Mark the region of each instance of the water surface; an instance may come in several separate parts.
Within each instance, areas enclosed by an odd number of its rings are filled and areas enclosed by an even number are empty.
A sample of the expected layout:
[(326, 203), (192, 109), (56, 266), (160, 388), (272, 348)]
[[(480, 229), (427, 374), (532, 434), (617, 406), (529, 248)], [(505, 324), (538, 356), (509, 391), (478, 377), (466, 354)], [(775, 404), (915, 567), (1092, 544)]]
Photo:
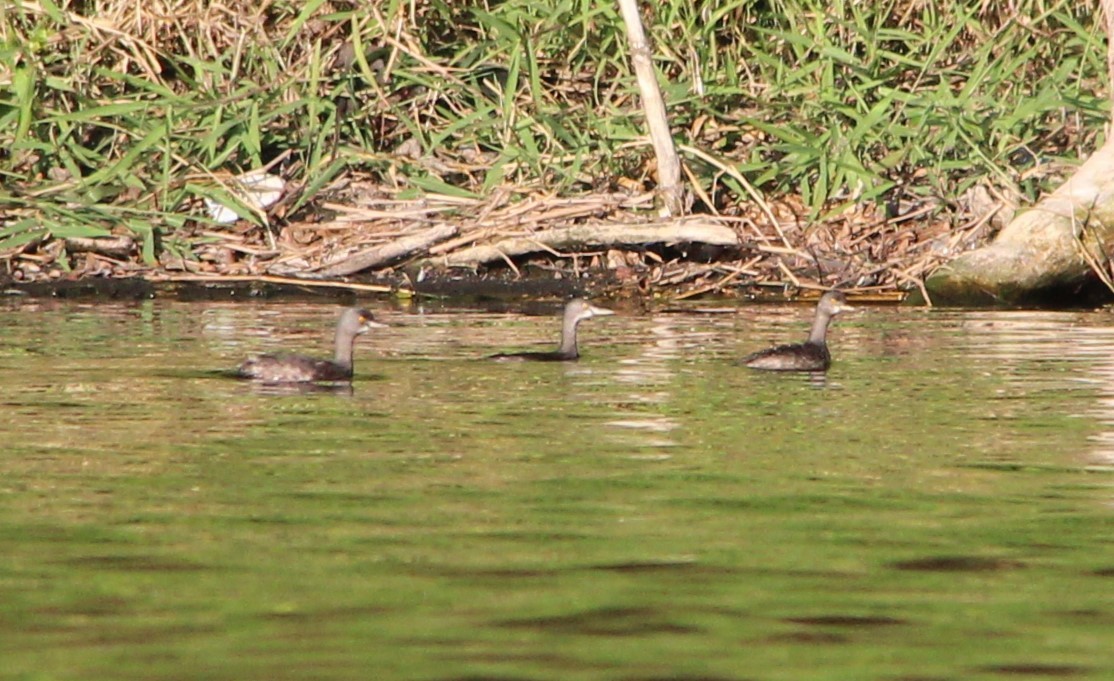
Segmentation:
[(449, 307), (362, 301), (392, 327), (359, 340), (352, 391), (277, 393), (217, 375), (251, 353), (283, 349), (327, 354), (338, 307), (300, 303), (221, 304), (154, 301), (126, 304), (11, 299), (0, 310), (0, 677), (27, 679), (629, 679), (732, 680), (1114, 678), (1114, 319), (1109, 312), (967, 312), (869, 307), (839, 320), (831, 331), (835, 364), (826, 377), (757, 373), (732, 364), (746, 352), (806, 335), (810, 310), (797, 306), (639, 308), (633, 304), (582, 326), (582, 361), (574, 364), (499, 364), (479, 359), (494, 351), (555, 346), (556, 317)]

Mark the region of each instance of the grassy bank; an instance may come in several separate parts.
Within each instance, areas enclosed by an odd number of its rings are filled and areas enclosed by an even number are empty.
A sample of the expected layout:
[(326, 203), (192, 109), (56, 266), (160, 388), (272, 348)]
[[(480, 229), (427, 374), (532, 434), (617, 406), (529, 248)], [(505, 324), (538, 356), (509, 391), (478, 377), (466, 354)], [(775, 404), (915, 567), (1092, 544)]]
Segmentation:
[[(364, 198), (460, 200), (469, 211), (498, 195), (500, 207), (536, 197), (645, 192), (653, 189), (653, 157), (643, 126), (618, 8), (611, 2), (565, 1), (328, 3), (188, 1), (180, 4), (41, 0), (0, 6), (0, 245), (10, 275), (30, 279), (86, 265), (64, 239), (115, 234), (134, 238), (134, 248), (109, 259), (106, 273), (175, 262), (185, 269), (207, 259), (217, 268), (281, 257), (283, 225), (320, 211), (326, 198), (359, 201), (342, 190), (359, 187)], [(959, 227), (968, 217), (958, 206), (973, 186), (1029, 200), (1069, 162), (1089, 152), (1106, 119), (1104, 40), (1090, 5), (1021, 0), (1011, 9), (986, 10), (981, 2), (916, 3), (906, 0), (878, 3), (790, 0), (758, 3), (662, 2), (643, 7), (675, 133), (694, 193), (694, 210), (766, 221), (752, 209), (743, 181), (752, 185), (796, 227), (784, 245), (835, 252), (875, 248), (860, 264), (884, 261), (927, 234), (877, 230), (876, 236), (829, 225), (852, 214), (867, 224), (921, 208), (937, 227)], [(264, 167), (288, 180), (286, 198), (265, 215), (231, 199), (229, 177)], [(223, 241), (204, 217), (202, 198), (230, 203), (247, 223), (231, 229), (259, 235), (258, 244), (208, 256)], [(778, 226), (758, 223), (756, 235)]]

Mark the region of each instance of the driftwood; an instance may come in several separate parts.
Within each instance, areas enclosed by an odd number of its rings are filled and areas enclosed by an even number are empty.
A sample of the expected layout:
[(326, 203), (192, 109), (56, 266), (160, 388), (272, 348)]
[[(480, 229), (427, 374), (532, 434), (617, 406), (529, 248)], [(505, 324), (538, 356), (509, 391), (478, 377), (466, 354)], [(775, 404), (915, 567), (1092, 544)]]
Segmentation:
[(738, 234), (730, 227), (709, 220), (691, 219), (666, 223), (651, 223), (616, 225), (582, 225), (538, 231), (525, 236), (505, 238), (492, 244), (475, 246), (429, 260), (427, 264), (455, 267), (473, 267), (539, 251), (557, 252), (587, 248), (606, 248), (664, 243), (669, 244), (689, 242), (723, 246), (739, 246)]
[(386, 244), (351, 253), (339, 253), (331, 255), (319, 266), (313, 269), (314, 275), (323, 278), (349, 275), (423, 252), (433, 245), (456, 236), (460, 230), (454, 225), (439, 225), (417, 234), (400, 237)]

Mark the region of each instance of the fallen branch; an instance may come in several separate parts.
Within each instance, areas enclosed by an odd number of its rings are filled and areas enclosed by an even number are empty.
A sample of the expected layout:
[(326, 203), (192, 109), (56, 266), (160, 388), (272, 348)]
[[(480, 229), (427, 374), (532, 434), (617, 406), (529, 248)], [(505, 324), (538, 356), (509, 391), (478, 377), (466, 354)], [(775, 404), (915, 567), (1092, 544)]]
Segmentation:
[(87, 252), (99, 254), (115, 258), (123, 259), (128, 257), (134, 252), (135, 244), (133, 237), (123, 235), (108, 237), (68, 237), (64, 239), (66, 248), (70, 253)]
[(452, 267), (473, 267), (538, 251), (567, 251), (576, 249), (643, 245), (657, 243), (673, 244), (690, 242), (724, 246), (739, 246), (739, 239), (734, 229), (715, 222), (695, 219), (663, 223), (611, 225), (584, 225), (538, 231), (527, 236), (503, 239), (493, 244), (475, 246), (427, 261), (431, 265), (440, 265)]
[(433, 245), (456, 236), (460, 230), (454, 225), (440, 225), (414, 235), (404, 236), (383, 245), (351, 253), (333, 254), (312, 271), (319, 277), (330, 277), (345, 276), (401, 259), (426, 250)]

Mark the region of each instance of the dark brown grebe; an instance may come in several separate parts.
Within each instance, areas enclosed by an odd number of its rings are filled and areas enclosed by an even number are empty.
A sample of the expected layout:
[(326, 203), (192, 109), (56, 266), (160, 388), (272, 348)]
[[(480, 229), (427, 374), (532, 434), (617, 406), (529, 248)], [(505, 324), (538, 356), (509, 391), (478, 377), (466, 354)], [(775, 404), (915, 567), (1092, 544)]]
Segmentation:
[(595, 316), (604, 316), (616, 314), (611, 310), (595, 306), (582, 299), (573, 299), (568, 302), (564, 309), (560, 345), (556, 351), (501, 353), (489, 356), (498, 361), (568, 361), (577, 360), (579, 356), (577, 341), (577, 327), (580, 322)]
[(267, 354), (252, 358), (239, 365), (237, 376), (271, 383), (300, 383), (320, 381), (349, 381), (353, 375), (353, 348), (356, 336), (363, 334), (374, 328), (384, 328), (388, 325), (374, 321), (372, 313), (364, 309), (348, 308), (342, 314), (337, 325), (335, 339), (335, 354), (333, 360), (319, 359), (299, 354)]
[(826, 332), (832, 317), (842, 312), (852, 310), (843, 292), (829, 291), (822, 296), (817, 307), (815, 318), (809, 338), (805, 343), (781, 345), (751, 354), (741, 360), (743, 364), (754, 369), (784, 371), (826, 371), (831, 363), (831, 356), (826, 343)]

